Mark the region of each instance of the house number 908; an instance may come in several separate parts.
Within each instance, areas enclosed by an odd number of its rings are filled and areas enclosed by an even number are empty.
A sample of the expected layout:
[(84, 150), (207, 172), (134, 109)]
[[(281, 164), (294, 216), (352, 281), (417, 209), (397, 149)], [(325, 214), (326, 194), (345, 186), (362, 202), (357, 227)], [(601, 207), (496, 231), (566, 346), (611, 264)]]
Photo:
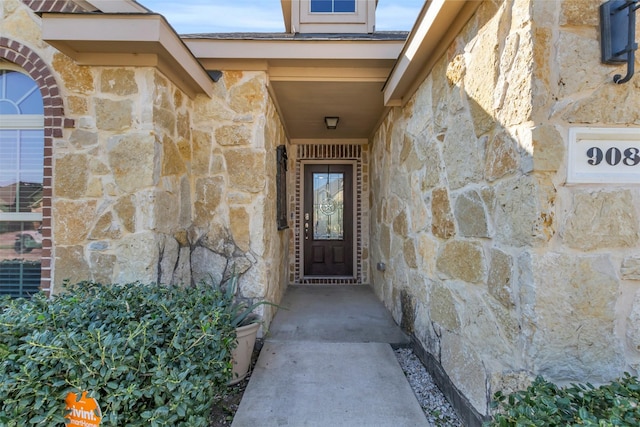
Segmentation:
[(586, 153), (588, 157), (587, 163), (594, 166), (599, 165), (604, 159), (609, 166), (616, 166), (621, 162), (627, 166), (634, 166), (640, 164), (640, 149), (634, 147), (628, 148), (623, 151), (615, 147), (611, 147), (604, 152), (598, 147), (590, 147)]

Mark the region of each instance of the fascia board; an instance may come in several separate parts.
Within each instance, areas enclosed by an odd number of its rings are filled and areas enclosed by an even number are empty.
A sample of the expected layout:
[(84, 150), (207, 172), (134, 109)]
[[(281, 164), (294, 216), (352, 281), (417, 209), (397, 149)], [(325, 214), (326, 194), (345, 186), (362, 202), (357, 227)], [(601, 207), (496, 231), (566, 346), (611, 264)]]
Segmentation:
[[(67, 14), (43, 13), (42, 29), (43, 39), (50, 44), (83, 65), (118, 66), (139, 66), (153, 63), (150, 57), (156, 54), (156, 67), (191, 97), (201, 92), (211, 96), (213, 92), (213, 83), (204, 69), (178, 36), (161, 15), (155, 14)], [(140, 57), (147, 58), (141, 64)]]
[(146, 13), (150, 12), (150, 10), (134, 1), (128, 0), (84, 0), (88, 3), (92, 5), (104, 13)]
[(482, 2), (478, 1), (433, 0), (425, 4), (389, 77), (384, 89), (384, 101), (386, 106), (395, 106), (404, 105), (417, 88), (421, 81), (431, 70), (436, 61), (445, 51), (451, 42)]
[(209, 39), (185, 39), (185, 43), (197, 59), (282, 59), (347, 59), (351, 60), (364, 59), (386, 59), (397, 60), (405, 41), (394, 40), (366, 41), (338, 40), (232, 40)]

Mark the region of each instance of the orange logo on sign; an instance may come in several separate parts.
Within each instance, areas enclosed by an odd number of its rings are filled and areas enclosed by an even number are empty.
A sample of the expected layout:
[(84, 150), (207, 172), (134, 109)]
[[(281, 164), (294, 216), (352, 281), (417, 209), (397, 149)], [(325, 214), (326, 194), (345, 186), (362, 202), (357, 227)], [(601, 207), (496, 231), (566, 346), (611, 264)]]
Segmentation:
[(78, 401), (76, 393), (69, 393), (66, 398), (66, 407), (67, 411), (71, 411), (65, 417), (70, 421), (65, 425), (70, 426), (77, 426), (84, 427), (99, 426), (101, 421), (102, 415), (96, 399), (87, 397), (87, 392), (83, 392), (81, 397)]

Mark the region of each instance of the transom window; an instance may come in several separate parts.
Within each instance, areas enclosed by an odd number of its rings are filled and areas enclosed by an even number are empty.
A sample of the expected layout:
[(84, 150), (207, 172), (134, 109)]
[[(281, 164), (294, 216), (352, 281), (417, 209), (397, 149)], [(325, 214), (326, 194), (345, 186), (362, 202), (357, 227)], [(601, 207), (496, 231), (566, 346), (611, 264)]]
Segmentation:
[(311, 0), (311, 13), (355, 13), (356, 9), (356, 0)]
[(39, 290), (41, 276), (42, 238), (41, 230), (44, 157), (44, 111), (42, 98), (37, 84), (28, 76), (19, 71), (11, 69), (0, 69), (0, 295), (10, 295), (14, 297), (28, 297)]

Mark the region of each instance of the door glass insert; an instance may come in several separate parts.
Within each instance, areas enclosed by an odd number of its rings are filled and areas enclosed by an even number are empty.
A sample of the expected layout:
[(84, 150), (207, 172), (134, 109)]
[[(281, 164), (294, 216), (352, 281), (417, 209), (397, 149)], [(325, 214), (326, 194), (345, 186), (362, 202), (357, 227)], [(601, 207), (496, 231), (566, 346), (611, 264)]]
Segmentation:
[(314, 240), (344, 240), (344, 173), (326, 172), (328, 173), (313, 173), (313, 220)]

